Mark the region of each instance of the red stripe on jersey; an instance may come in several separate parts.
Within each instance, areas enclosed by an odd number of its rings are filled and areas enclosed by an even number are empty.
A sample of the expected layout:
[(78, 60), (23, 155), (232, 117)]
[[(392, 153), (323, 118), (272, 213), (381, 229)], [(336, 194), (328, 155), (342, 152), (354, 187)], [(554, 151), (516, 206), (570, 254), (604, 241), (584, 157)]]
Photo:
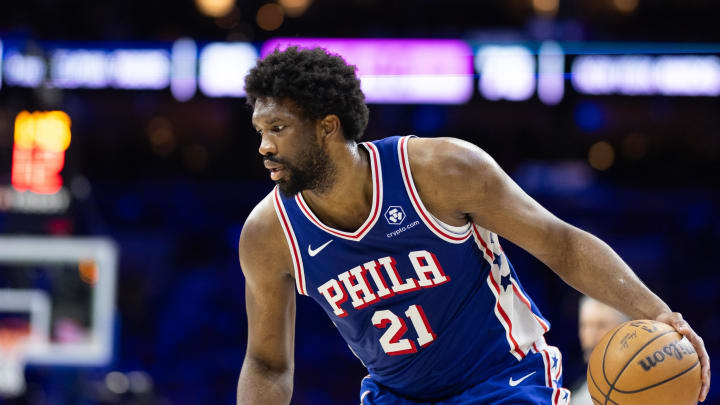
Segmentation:
[(553, 389), (553, 394), (551, 394), (551, 401), (553, 405), (557, 405), (558, 403), (560, 389), (556, 387), (553, 379), (551, 373), (551, 365), (550, 356), (548, 350), (545, 348), (539, 351), (535, 343), (533, 343), (533, 347), (535, 348), (536, 352), (541, 353), (546, 369), (546, 376), (547, 386)]
[(304, 276), (302, 266), (300, 260), (300, 253), (294, 239), (294, 236), (289, 224), (284, 208), (280, 199), (278, 188), (276, 186), (274, 193), (275, 193), (274, 198), (279, 213), (281, 214), (282, 224), (289, 238), (288, 239), (291, 245), (291, 255), (293, 256), (296, 272), (296, 276), (298, 280), (298, 289), (301, 294), (307, 295), (304, 284)]
[(473, 224), (473, 230), (475, 233), (475, 235), (485, 250), (486, 255), (490, 257), (492, 261), (493, 259), (494, 261), (494, 254), (489, 248), (487, 244), (482, 238), (480, 235), (476, 224)]
[(545, 359), (545, 361), (547, 376), (548, 386), (552, 388), (554, 384), (553, 385), (552, 375), (551, 377), (550, 358), (548, 353), (545, 349), (541, 351)]
[[(512, 279), (513, 290), (515, 294), (527, 307), (536, 320), (540, 325), (543, 328), (544, 332), (548, 332), (549, 328), (546, 323), (533, 312), (529, 301), (516, 285), (515, 281)], [(485, 250), (485, 253), (494, 260), (494, 254), (489, 248), (486, 242), (482, 238), (479, 233), (477, 229), (477, 225), (473, 224), (473, 229), (478, 240)]]
[[(507, 324), (508, 326), (508, 335), (513, 344), (513, 349), (521, 358), (525, 358), (525, 353), (520, 349), (519, 345), (514, 338), (512, 334), (512, 323), (510, 319), (500, 304), (499, 297), (496, 301), (496, 307), (498, 311)], [(488, 276), (494, 288), (499, 295), (500, 293), (500, 289), (491, 273)]]
[(399, 142), (401, 161), (401, 169), (403, 173), (403, 178), (406, 184), (407, 188), (410, 192), (410, 196), (415, 206), (424, 219), (424, 222), (432, 228), (437, 233), (449, 239), (457, 241), (464, 241), (471, 235), (469, 231), (467, 235), (459, 236), (455, 236), (447, 233), (437, 226), (436, 226), (434, 222), (425, 211), (424, 207), (421, 202), (415, 191), (415, 187), (411, 179), (411, 172), (409, 164), (406, 158), (406, 152), (405, 150), (408, 137), (404, 137)]
[[(516, 341), (512, 335), (512, 323), (510, 319), (500, 304), (499, 296), (500, 294), (500, 289), (495, 280), (492, 274), (492, 263), (491, 266), (491, 270), (489, 273), (488, 278), (490, 281), (498, 296), (496, 298), (496, 307), (502, 318), (504, 319), (508, 326), (507, 332), (510, 339), (513, 344), (513, 349), (521, 358), (525, 358), (525, 353), (520, 349), (519, 345)], [(472, 229), (477, 240), (482, 244), (486, 251), (486, 254), (492, 258), (493, 257), (492, 252), (487, 247), (487, 246), (480, 236), (476, 226), (473, 223)]]

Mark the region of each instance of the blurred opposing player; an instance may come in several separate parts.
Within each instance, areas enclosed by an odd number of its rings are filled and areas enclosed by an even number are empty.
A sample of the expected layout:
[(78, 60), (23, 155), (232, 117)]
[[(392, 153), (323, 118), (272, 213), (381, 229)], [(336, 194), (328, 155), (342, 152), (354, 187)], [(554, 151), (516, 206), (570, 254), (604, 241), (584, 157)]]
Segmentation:
[[(628, 317), (613, 308), (587, 296), (583, 296), (580, 300), (579, 311), (579, 336), (584, 359), (586, 365), (594, 348), (604, 336), (606, 334), (615, 327), (628, 320)], [(572, 391), (572, 396), (571, 405), (593, 405), (587, 386), (587, 381), (583, 378)]]
[(353, 67), (321, 49), (301, 50), (290, 48), (262, 59), (246, 78), (246, 89), (266, 168), (278, 186), (249, 214), (239, 244), (240, 262), (246, 278), (246, 301), (249, 325), (248, 346), (238, 385), (238, 404), (288, 404), (293, 393), (295, 290), (318, 301), (353, 351), (370, 372), (361, 384), (361, 404), (473, 403), (494, 404), (567, 404), (570, 392), (562, 387), (562, 363), (559, 351), (543, 340), (549, 326), (525, 291), (500, 245), (498, 234), (528, 250), (572, 286), (634, 317), (656, 319), (670, 323), (694, 343), (702, 360), (704, 381), (701, 397), (707, 395), (710, 365), (702, 341), (676, 313), (644, 286), (621, 259), (602, 241), (559, 220), (524, 193), (485, 152), (470, 143), (448, 138), (393, 137), (370, 143), (359, 143), (367, 124), (369, 114)]

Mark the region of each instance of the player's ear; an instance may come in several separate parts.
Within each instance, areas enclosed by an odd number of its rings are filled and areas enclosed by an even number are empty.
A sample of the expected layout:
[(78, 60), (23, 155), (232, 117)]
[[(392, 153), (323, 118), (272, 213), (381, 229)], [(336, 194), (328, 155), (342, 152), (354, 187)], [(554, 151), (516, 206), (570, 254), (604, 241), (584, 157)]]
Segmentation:
[(341, 132), (341, 128), (340, 121), (338, 116), (334, 114), (329, 114), (319, 121), (320, 126), (322, 138), (328, 139), (335, 135), (339, 135), (342, 136)]

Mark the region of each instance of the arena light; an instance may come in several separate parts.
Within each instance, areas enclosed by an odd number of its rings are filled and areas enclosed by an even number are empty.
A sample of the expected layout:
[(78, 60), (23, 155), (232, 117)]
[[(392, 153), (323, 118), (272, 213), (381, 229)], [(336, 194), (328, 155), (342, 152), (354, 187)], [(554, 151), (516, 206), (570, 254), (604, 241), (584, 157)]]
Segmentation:
[(295, 45), (304, 48), (321, 47), (340, 55), (349, 63), (356, 66), (367, 101), (373, 103), (406, 103), (459, 104), (467, 102), (472, 96), (473, 86), (472, 50), (466, 42), (458, 40), (384, 39), (325, 39), (280, 38), (267, 41), (262, 47), (261, 55), (265, 56), (275, 49), (283, 49)]
[(311, 4), (313, 0), (278, 0), (278, 3), (282, 6), (284, 10), (286, 15), (290, 17), (298, 17), (305, 13)]
[(475, 61), (476, 68), (480, 74), (479, 88), (483, 96), (491, 100), (502, 100), (521, 101), (529, 99), (535, 90), (535, 74), (536, 64), (534, 56), (527, 47), (516, 45), (489, 45), (481, 48), (477, 54)]
[(273, 31), (279, 28), (284, 23), (285, 12), (282, 7), (274, 3), (268, 3), (262, 6), (261, 6), (256, 15), (256, 24), (262, 29), (266, 31)]
[(112, 51), (102, 49), (66, 48), (58, 48), (53, 51), (50, 58), (50, 81), (56, 87), (69, 89), (78, 88), (85, 88), (96, 89), (110, 87), (119, 89), (142, 90), (155, 90), (167, 87), (170, 81), (170, 57), (165, 49), (119, 49)]
[(186, 101), (192, 98), (196, 91), (197, 83), (197, 47), (195, 41), (188, 38), (184, 38), (176, 41), (173, 45), (172, 50), (171, 91), (174, 97), (179, 101)]
[(595, 170), (602, 171), (609, 169), (615, 163), (615, 151), (612, 145), (604, 141), (600, 141), (593, 144), (588, 151), (588, 162)]
[(40, 194), (55, 194), (62, 188), (62, 180), (60, 173), (64, 165), (65, 157), (65, 151), (71, 142), (70, 117), (62, 111), (36, 112), (21, 111), (16, 118), (13, 151), (11, 180), (14, 188), (18, 191), (29, 191)]
[(639, 0), (613, 0), (614, 6), (621, 12), (627, 14), (634, 12), (638, 6)]
[(115, 51), (110, 55), (110, 60), (113, 67), (112, 71), (113, 87), (121, 89), (149, 89), (149, 90), (166, 88), (170, 82), (170, 57), (167, 51), (159, 49), (120, 49)]
[(103, 88), (108, 86), (110, 82), (110, 69), (106, 52), (100, 50), (78, 49), (57, 49), (52, 54), (50, 58), (51, 74), (50, 81), (55, 87), (62, 88)]
[(610, 94), (635, 95), (696, 96), (720, 96), (720, 57), (712, 55), (682, 56), (661, 56), (629, 55), (621, 56), (589, 55), (576, 57), (571, 68), (573, 86), (579, 93), (605, 95)]
[(258, 56), (256, 49), (250, 43), (210, 43), (201, 50), (199, 61), (199, 87), (205, 95), (213, 97), (241, 97), (245, 96), (244, 79), (251, 68), (255, 66)]
[(720, 96), (720, 57), (714, 56), (687, 56), (683, 57), (673, 56), (660, 56), (656, 60), (653, 76), (659, 93), (663, 95), (706, 96)]
[(559, 0), (532, 0), (531, 3), (537, 14), (545, 16), (554, 16), (557, 14), (559, 6)]
[(228, 14), (232, 9), (235, 3), (235, 0), (195, 0), (196, 5), (199, 11), (203, 14), (212, 17), (222, 17)]
[(538, 61), (538, 84), (537, 89), (539, 98), (544, 104), (551, 105), (555, 105), (561, 101), (564, 93), (564, 54), (560, 45), (552, 41), (547, 41), (542, 44), (539, 50)]
[(42, 57), (33, 55), (24, 55), (16, 50), (8, 51), (3, 68), (6, 83), (13, 86), (30, 87), (38, 87), (44, 81), (47, 70), (46, 62)]
[(170, 80), (170, 64), (168, 51), (160, 49), (119, 49), (112, 51), (97, 49), (76, 49), (58, 48), (53, 51), (50, 58), (51, 72), (51, 83), (55, 86), (61, 88), (101, 88), (112, 87), (120, 89), (143, 89), (148, 90), (167, 88)]

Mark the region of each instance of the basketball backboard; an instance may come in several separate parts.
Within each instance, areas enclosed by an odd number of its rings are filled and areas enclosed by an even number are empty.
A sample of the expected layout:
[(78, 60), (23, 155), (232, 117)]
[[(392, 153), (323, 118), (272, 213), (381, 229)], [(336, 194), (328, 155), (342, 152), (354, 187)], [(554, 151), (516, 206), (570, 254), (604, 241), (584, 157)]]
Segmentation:
[(47, 366), (98, 366), (106, 364), (111, 360), (115, 306), (117, 251), (114, 244), (106, 239), (94, 238), (14, 237), (0, 237), (0, 329), (8, 330), (25, 324), (29, 333), (22, 346), (23, 363)]

